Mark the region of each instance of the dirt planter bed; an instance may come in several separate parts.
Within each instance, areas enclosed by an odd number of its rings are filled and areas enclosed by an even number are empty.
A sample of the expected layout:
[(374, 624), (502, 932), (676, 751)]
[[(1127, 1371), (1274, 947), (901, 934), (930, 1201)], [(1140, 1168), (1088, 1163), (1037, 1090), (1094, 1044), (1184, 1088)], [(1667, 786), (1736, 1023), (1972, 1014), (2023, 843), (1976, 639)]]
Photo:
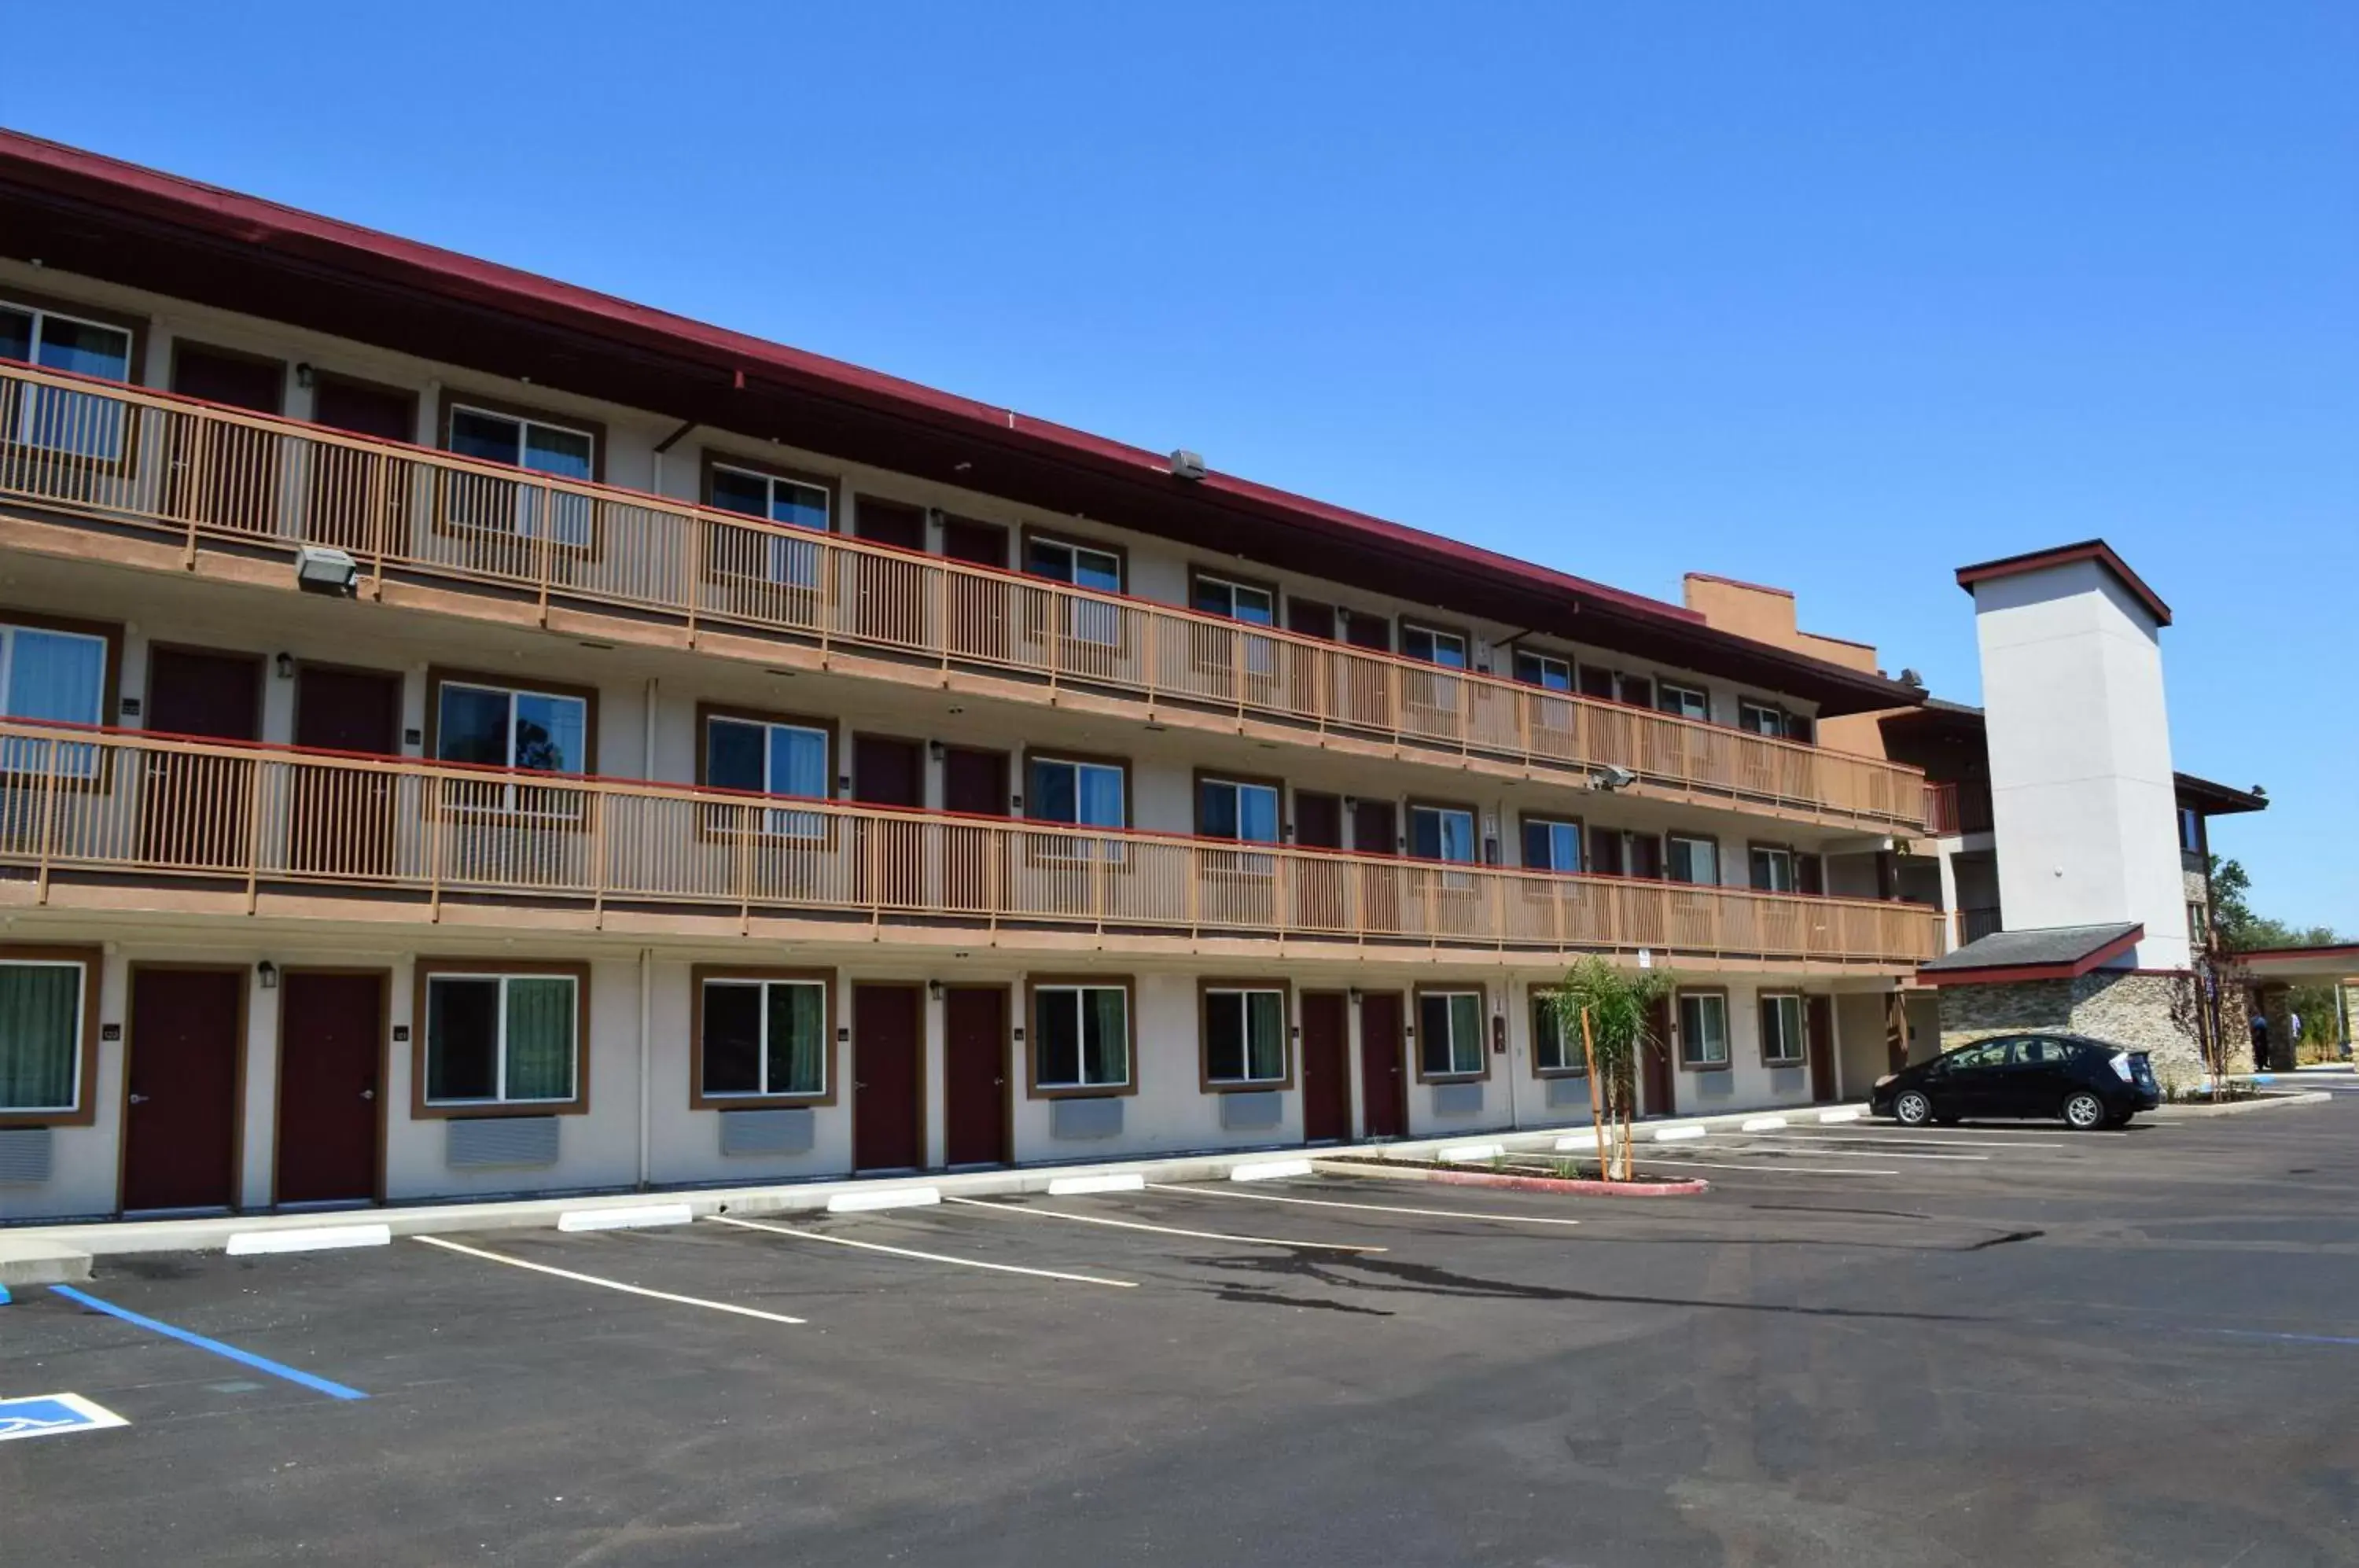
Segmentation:
[(1701, 1179), (1609, 1181), (1589, 1179), (1531, 1175), (1473, 1169), (1433, 1160), (1332, 1159), (1313, 1160), (1313, 1171), (1328, 1175), (1370, 1177), (1575, 1195), (1630, 1198), (1687, 1197), (1707, 1192), (1710, 1184)]

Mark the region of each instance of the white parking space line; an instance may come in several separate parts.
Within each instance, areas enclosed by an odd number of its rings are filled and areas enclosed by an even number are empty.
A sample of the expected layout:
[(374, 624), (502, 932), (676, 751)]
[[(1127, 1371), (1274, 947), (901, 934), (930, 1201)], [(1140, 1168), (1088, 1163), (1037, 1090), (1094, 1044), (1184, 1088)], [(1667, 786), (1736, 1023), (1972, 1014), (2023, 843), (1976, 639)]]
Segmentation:
[[(1854, 1149), (1821, 1146), (1804, 1146), (1794, 1140), (1781, 1140), (1786, 1148), (1810, 1147), (1811, 1154), (1826, 1158), (1892, 1159), (1935, 1161), (1988, 1162), (1993, 1157), (1988, 1155), (1936, 1153), (1908, 1153), (1887, 1149)], [(1766, 1145), (1755, 1147), (1720, 1148), (1720, 1153), (1769, 1155), (1774, 1146)]]
[(1825, 1168), (1789, 1165), (1780, 1162), (1773, 1163), (1747, 1164), (1694, 1160), (1681, 1156), (1651, 1156), (1643, 1158), (1642, 1163), (1648, 1165), (1659, 1164), (1782, 1175), (1803, 1174), (1834, 1176), (1898, 1176), (1899, 1171), (1853, 1167)]
[(1310, 1248), (1368, 1254), (1386, 1252), (1388, 1248), (1380, 1246), (1312, 1241), (1201, 1231), (1042, 1208), (1005, 1204), (953, 1196), (951, 1203), (1003, 1215), (1029, 1215), (1192, 1238), (1251, 1245)]
[(911, 1258), (1028, 1277), (1128, 1289), (1136, 1289), (1138, 1282), (1104, 1277), (1005, 1264), (902, 1247), (725, 1215), (712, 1215), (712, 1222), (791, 1237)]
[(1266, 1192), (1247, 1192), (1163, 1183), (1148, 1183), (1149, 1189), (1194, 1197), (1239, 1199), (1426, 1217), (1480, 1220), (1552, 1226), (1572, 1226), (1582, 1223), (1574, 1219), (1477, 1211), (1443, 1210), (1305, 1198)]
[(1768, 1135), (1760, 1135), (1765, 1140), (1799, 1145), (1857, 1145), (1864, 1147), (1912, 1146), (1997, 1149), (2054, 1148), (2066, 1147), (2068, 1140), (2052, 1138), (2041, 1139), (1983, 1139), (1941, 1136), (1875, 1137), (1840, 1136), (1808, 1133), (1783, 1133), (1769, 1140)]
[(675, 1304), (692, 1306), (788, 1325), (801, 1325), (807, 1321), (800, 1318), (706, 1299), (661, 1291), (537, 1263), (430, 1236), (416, 1236), (412, 1239), (437, 1247), (538, 1273)]

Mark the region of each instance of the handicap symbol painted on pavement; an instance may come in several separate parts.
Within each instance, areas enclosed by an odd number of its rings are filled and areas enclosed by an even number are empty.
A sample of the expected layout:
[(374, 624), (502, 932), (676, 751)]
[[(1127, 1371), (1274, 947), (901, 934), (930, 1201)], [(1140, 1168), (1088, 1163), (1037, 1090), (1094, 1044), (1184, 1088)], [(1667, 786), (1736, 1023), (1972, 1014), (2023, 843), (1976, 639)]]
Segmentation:
[(61, 1393), (13, 1399), (0, 1399), (0, 1442), (126, 1426), (127, 1420), (78, 1394)]

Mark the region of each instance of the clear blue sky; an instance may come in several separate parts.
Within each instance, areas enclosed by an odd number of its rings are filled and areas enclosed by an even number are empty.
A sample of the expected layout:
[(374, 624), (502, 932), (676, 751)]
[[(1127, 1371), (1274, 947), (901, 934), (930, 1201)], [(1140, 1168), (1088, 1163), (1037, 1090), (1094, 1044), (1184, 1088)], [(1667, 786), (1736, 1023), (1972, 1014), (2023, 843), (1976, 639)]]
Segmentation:
[(13, 22), (16, 59), (92, 63), (9, 73), (0, 122), (579, 282), (1159, 449), (1186, 443), (1225, 469), (1665, 597), (1695, 568), (1797, 588), (1807, 626), (1872, 642), (1954, 698), (1977, 695), (1970, 604), (1950, 576), (1959, 563), (2103, 534), (2177, 607), (2166, 646), (2180, 768), (2273, 794), (2270, 811), (2222, 823), (2214, 844), (2248, 864), (2266, 912), (2359, 931), (2359, 8), (2343, 0), (1848, 4), (1270, 5), (198, 6), (116, 0), (101, 29), (72, 7), (33, 7)]

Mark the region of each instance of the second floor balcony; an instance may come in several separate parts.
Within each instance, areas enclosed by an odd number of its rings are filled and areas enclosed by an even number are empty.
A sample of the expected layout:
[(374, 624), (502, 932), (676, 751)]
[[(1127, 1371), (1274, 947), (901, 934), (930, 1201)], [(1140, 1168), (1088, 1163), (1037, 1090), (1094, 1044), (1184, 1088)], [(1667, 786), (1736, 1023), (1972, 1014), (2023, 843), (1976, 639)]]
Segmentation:
[(1107, 951), (1317, 953), (1371, 960), (1516, 955), (1550, 964), (1577, 952), (1655, 952), (1670, 963), (1903, 971), (1940, 952), (1941, 916), (1912, 905), (1491, 867), (991, 818), (873, 809), (827, 801), (0, 722), (0, 905), (201, 916), (504, 921), (529, 910), (537, 925), (652, 934), (1069, 949), (1077, 939)]
[(10, 365), (0, 366), (0, 503), (167, 541), (190, 567), (203, 556), (320, 548), (350, 556), (368, 594), (412, 583), (482, 596), (486, 614), (549, 622), (553, 608), (658, 624), (693, 648), (753, 637), (910, 666), (988, 674), (1018, 697), (1085, 691), (1136, 705), (1144, 719), (1187, 709), (1317, 745), (1330, 737), (1391, 746), (1411, 759), (1478, 759), (1576, 782), (1618, 768), (1659, 792), (1876, 833), (1921, 829), (1927, 796), (1916, 769), (1805, 744), (995, 569), (133, 388)]

